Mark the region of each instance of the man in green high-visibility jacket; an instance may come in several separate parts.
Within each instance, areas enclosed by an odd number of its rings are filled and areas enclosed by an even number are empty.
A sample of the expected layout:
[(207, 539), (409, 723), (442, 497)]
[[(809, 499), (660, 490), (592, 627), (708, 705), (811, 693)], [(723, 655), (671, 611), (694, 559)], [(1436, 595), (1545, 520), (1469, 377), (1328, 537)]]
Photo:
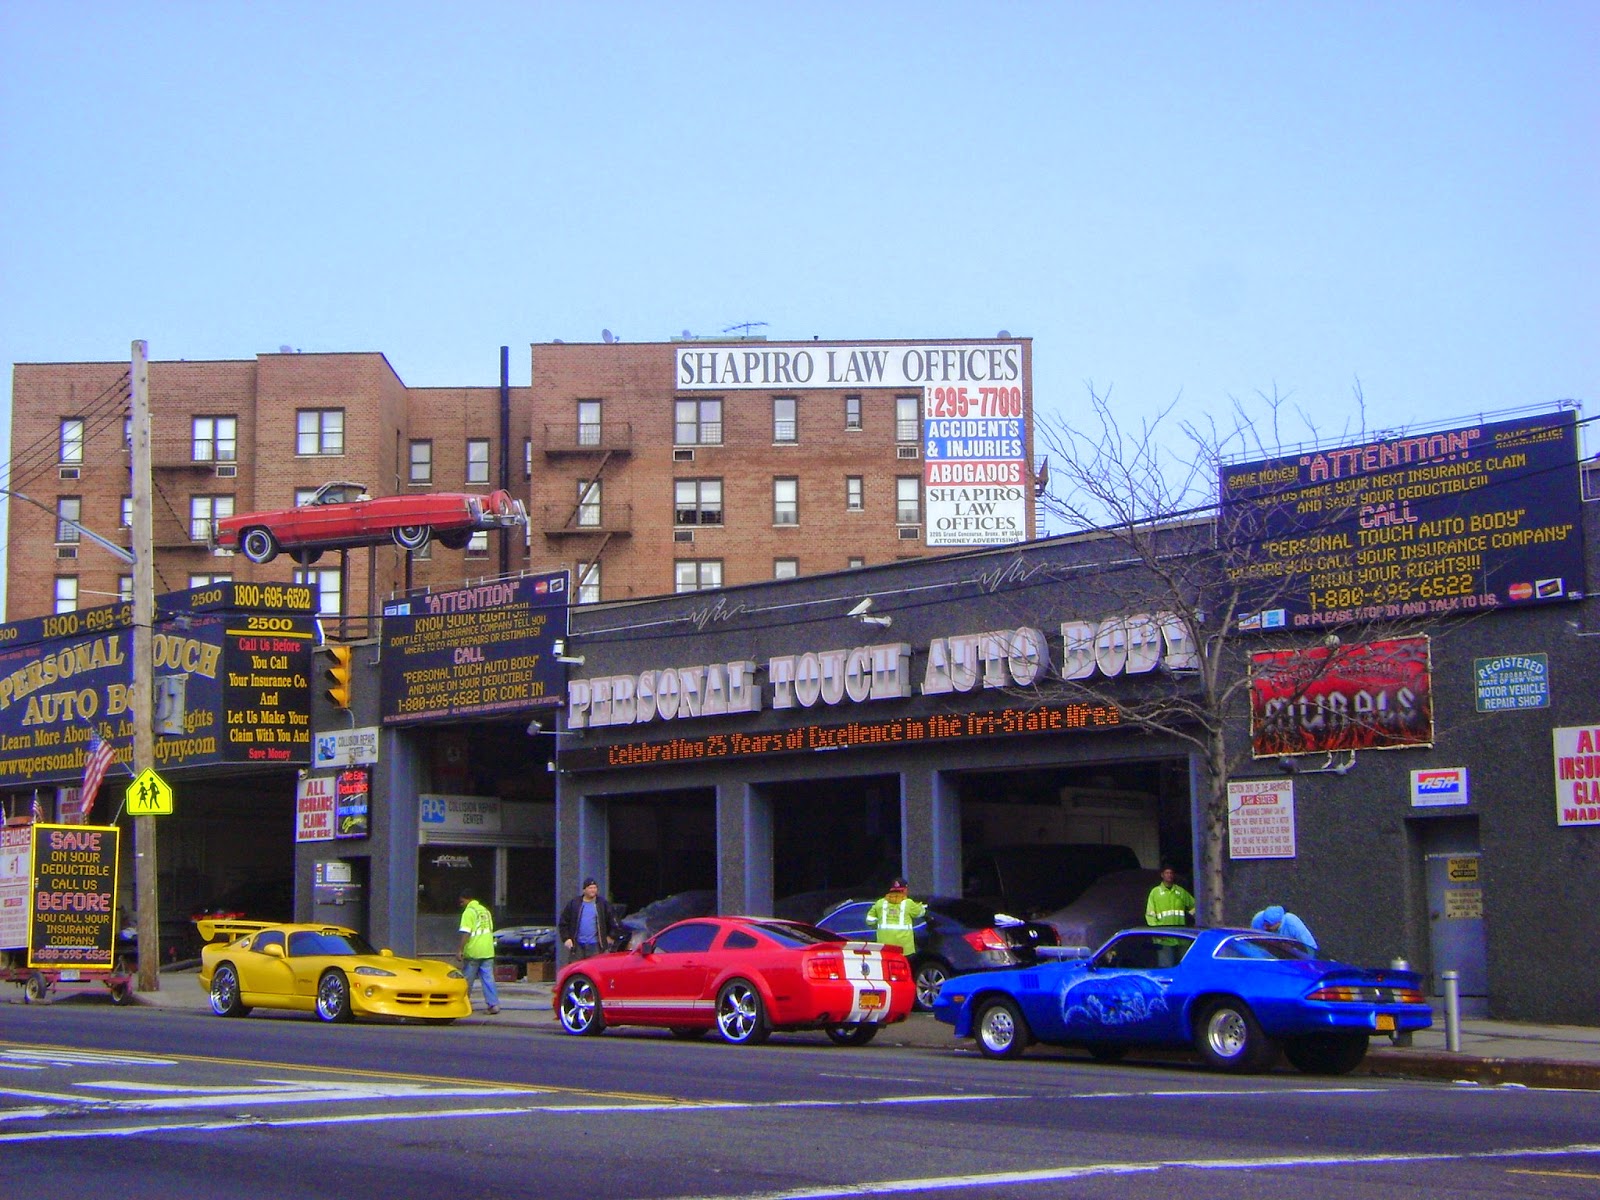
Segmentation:
[(892, 882), (885, 896), (876, 901), (866, 915), (866, 923), (876, 930), (876, 938), (879, 943), (898, 945), (909, 959), (915, 953), (915, 923), (923, 917), (927, 910), (925, 904), (909, 899), (906, 881), (897, 877)]
[[(1151, 890), (1147, 899), (1145, 921), (1148, 926), (1182, 926), (1188, 924), (1195, 914), (1195, 898), (1176, 882), (1176, 869), (1169, 863), (1162, 866), (1160, 880)], [(1173, 965), (1178, 961), (1181, 942), (1177, 939), (1163, 939), (1157, 942), (1158, 964), (1163, 967)]]
[(1145, 923), (1150, 926), (1185, 926), (1195, 913), (1195, 899), (1188, 891), (1176, 883), (1176, 870), (1171, 864), (1164, 864), (1160, 873), (1160, 881), (1150, 891), (1147, 900)]

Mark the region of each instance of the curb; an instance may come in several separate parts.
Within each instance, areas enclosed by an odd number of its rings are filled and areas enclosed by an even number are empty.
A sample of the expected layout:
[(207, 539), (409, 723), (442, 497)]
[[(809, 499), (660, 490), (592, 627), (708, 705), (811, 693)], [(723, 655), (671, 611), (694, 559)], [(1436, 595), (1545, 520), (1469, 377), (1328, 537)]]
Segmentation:
[(1540, 1088), (1600, 1091), (1600, 1064), (1548, 1059), (1512, 1059), (1468, 1056), (1446, 1052), (1426, 1052), (1386, 1049), (1370, 1052), (1358, 1070), (1371, 1076), (1443, 1079), (1490, 1085), (1509, 1085)]

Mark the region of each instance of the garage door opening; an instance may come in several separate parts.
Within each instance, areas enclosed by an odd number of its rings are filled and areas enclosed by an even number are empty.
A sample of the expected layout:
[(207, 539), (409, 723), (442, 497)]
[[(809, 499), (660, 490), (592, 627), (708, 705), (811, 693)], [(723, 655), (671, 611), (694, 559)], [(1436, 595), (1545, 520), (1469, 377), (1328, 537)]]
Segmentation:
[(902, 871), (900, 796), (898, 777), (890, 776), (809, 780), (802, 783), (770, 784), (763, 789), (771, 803), (773, 827), (773, 891), (776, 915), (813, 922), (841, 900), (880, 896), (890, 878)]
[[(963, 774), (956, 777), (961, 799), (963, 893), (1024, 917), (1045, 916), (1077, 900), (1099, 878), (1114, 872), (1144, 871), (1152, 878), (1161, 863), (1171, 861), (1185, 879), (1191, 878), (1192, 814), (1187, 761), (1170, 760)], [(1130, 920), (1143, 917), (1128, 902)], [(1131, 897), (1140, 890), (1131, 883), (1126, 890)]]

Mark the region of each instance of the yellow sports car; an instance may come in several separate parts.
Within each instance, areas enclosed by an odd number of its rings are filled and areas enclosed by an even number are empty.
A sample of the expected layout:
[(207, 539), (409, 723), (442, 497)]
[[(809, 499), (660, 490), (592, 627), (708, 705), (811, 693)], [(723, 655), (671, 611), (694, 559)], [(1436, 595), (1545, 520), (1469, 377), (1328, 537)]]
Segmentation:
[(254, 1006), (314, 1012), (324, 1022), (338, 1022), (369, 1015), (418, 1018), (443, 1023), (471, 1014), (466, 981), (461, 970), (441, 962), (396, 957), (389, 949), (376, 950), (352, 929), (326, 925), (202, 919), (195, 922), (204, 941), (199, 983), (208, 993), (211, 1009), (219, 1016), (245, 1016)]

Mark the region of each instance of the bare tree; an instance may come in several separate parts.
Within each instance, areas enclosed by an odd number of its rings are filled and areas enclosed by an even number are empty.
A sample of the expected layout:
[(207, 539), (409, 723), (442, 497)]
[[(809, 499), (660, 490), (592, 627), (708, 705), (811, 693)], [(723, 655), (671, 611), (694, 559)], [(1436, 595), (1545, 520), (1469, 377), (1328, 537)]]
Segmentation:
[[(1145, 626), (1100, 633), (1129, 645), (1164, 639), (1166, 676), (1143, 687), (1074, 668), (1084, 649), (1068, 645), (1059, 689), (1064, 695), (1118, 707), (1125, 723), (1191, 746), (1204, 768), (1205, 791), (1200, 804), (1203, 894), (1207, 921), (1222, 923), (1230, 779), (1250, 757), (1251, 647), (1239, 629), (1246, 611), (1273, 607), (1276, 597), (1295, 586), (1289, 578), (1262, 578), (1240, 568), (1240, 551), (1260, 544), (1258, 520), (1246, 506), (1218, 506), (1218, 481), (1224, 464), (1246, 458), (1269, 459), (1284, 452), (1284, 425), (1291, 416), (1314, 436), (1312, 421), (1275, 392), (1258, 396), (1259, 417), (1235, 400), (1225, 422), (1179, 423), (1171, 445), (1174, 405), (1130, 428), (1121, 421), (1110, 397), (1090, 391), (1087, 424), (1045, 417), (1038, 424), (1036, 449), (1047, 454), (1048, 474), (1038, 493), (1053, 532), (1082, 535), (1102, 543), (1096, 589), (1114, 612), (1155, 614)], [(1317, 655), (1285, 664), (1279, 674), (1293, 696), (1304, 695), (1352, 650), (1338, 636), (1319, 632), (1304, 640), (1320, 645)], [(1325, 526), (1351, 513), (1321, 510), (1314, 519)], [(1327, 769), (1340, 770), (1329, 754)]]

